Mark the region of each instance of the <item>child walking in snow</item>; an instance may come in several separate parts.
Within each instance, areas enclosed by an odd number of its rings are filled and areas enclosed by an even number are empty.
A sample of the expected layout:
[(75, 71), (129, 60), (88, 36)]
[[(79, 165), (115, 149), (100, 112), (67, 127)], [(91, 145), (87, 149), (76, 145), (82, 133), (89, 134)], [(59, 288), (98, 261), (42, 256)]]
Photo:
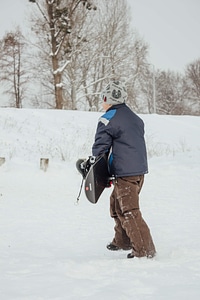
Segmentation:
[(144, 179), (144, 174), (148, 173), (147, 157), (144, 136), (144, 123), (125, 103), (127, 96), (126, 88), (120, 81), (112, 81), (106, 86), (101, 95), (103, 108), (106, 112), (99, 120), (95, 136), (95, 141), (92, 148), (92, 154), (96, 157), (105, 153), (109, 154), (109, 174), (115, 177), (114, 184), (114, 188), (110, 198), (110, 213), (115, 222), (115, 235), (111, 243), (106, 246), (110, 250), (125, 250), (132, 249), (132, 252), (128, 254), (127, 258), (140, 257), (146, 257), (150, 258), (154, 257), (156, 252), (149, 228), (142, 216), (139, 205), (139, 194), (143, 185)]

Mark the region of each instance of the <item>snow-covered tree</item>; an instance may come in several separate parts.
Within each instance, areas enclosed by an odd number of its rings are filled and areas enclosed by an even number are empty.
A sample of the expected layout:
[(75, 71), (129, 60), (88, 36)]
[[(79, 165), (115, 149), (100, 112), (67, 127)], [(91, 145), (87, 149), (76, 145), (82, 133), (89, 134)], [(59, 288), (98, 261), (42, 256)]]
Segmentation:
[(75, 16), (78, 9), (90, 11), (91, 9), (96, 10), (96, 6), (92, 4), (92, 0), (34, 0), (28, 1), (35, 3), (39, 10), (40, 18), (38, 14), (33, 23), (32, 29), (36, 32), (39, 39), (41, 43), (41, 47), (44, 55), (45, 52), (47, 58), (46, 62), (51, 64), (51, 74), (52, 78), (49, 82), (53, 84), (54, 93), (55, 97), (55, 108), (62, 109), (64, 104), (63, 93), (63, 75), (64, 71), (69, 63), (71, 59), (71, 50), (70, 38), (71, 32), (75, 25)]
[[(46, 92), (48, 91), (48, 103), (50, 104), (51, 96), (55, 94), (56, 104), (56, 108), (99, 110), (99, 95), (102, 88), (110, 79), (117, 78), (126, 82), (128, 87), (130, 96), (129, 103), (131, 107), (135, 108), (142, 107), (142, 103), (138, 104), (138, 97), (140, 89), (142, 71), (142, 65), (146, 62), (148, 47), (132, 29), (130, 25), (131, 19), (129, 7), (126, 0), (120, 0), (106, 1), (108, 0), (81, 1), (59, 0), (61, 1), (34, 0), (39, 9), (38, 14), (34, 19), (32, 28), (37, 35), (39, 51), (37, 63), (37, 73)], [(91, 13), (92, 8), (95, 12)]]

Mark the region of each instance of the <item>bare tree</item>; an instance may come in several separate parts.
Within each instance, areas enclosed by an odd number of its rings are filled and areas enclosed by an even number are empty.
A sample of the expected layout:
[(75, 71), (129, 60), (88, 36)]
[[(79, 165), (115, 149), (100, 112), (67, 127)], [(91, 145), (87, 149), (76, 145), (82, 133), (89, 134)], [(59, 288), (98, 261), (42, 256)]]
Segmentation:
[(55, 102), (56, 103), (55, 108), (62, 109), (64, 104), (63, 93), (63, 83), (62, 79), (64, 71), (69, 63), (71, 58), (70, 56), (71, 52), (70, 36), (73, 26), (75, 25), (74, 20), (74, 14), (81, 4), (83, 9), (89, 10), (97, 8), (92, 3), (92, 1), (86, 0), (40, 0), (28, 0), (36, 4), (41, 14), (42, 18), (36, 19), (34, 23), (33, 30), (41, 35), (43, 39), (43, 43), (46, 47), (46, 51), (51, 60), (53, 84), (54, 88)]
[[(142, 82), (144, 65), (147, 61), (148, 47), (138, 35), (130, 26), (130, 11), (126, 0), (115, 0), (111, 1), (103, 0), (95, 0), (98, 9), (92, 14), (89, 10), (97, 8), (88, 1), (68, 1), (70, 0), (51, 1), (43, 0), (39, 1), (34, 1), (38, 6), (40, 15), (42, 11), (43, 18), (37, 16), (33, 24), (33, 29), (37, 36), (39, 41), (38, 45), (41, 51), (39, 53), (42, 64), (37, 69), (43, 86), (50, 96), (55, 94), (56, 102), (56, 108), (79, 109), (99, 110), (99, 95), (102, 88), (110, 79), (116, 78), (126, 82), (129, 92), (130, 97), (127, 101), (132, 108), (139, 110), (142, 106), (139, 95)], [(53, 23), (49, 25), (50, 20), (49, 11), (51, 3), (51, 15), (54, 16)]]
[(188, 104), (190, 107), (191, 112), (198, 115), (200, 114), (200, 59), (196, 60), (187, 66), (185, 74), (185, 82), (184, 86), (186, 95), (186, 99)]
[[(140, 101), (143, 102), (142, 108), (142, 112), (149, 113), (155, 113), (154, 109), (155, 93), (155, 82), (156, 74), (154, 66), (149, 65), (151, 64), (145, 64), (147, 65), (143, 65), (142, 74), (144, 76), (141, 76), (140, 83), (141, 88), (139, 91), (139, 98), (143, 100)], [(146, 105), (144, 105), (144, 102), (146, 102)], [(146, 107), (146, 109), (143, 108)]]
[(183, 80), (180, 74), (170, 71), (167, 72), (163, 71), (158, 71), (156, 77), (156, 101), (157, 113), (162, 114), (183, 114), (183, 107), (182, 103), (183, 97)]
[[(150, 99), (146, 99), (144, 92), (143, 94), (144, 87), (147, 81), (147, 73), (150, 77), (150, 81), (152, 81), (151, 78), (151, 72), (148, 72), (149, 65), (147, 61), (148, 51), (148, 46), (136, 33), (135, 38), (135, 39), (130, 52), (131, 55), (128, 60), (128, 64), (126, 68), (126, 74), (129, 85), (128, 84), (129, 90), (130, 99), (128, 99), (128, 102), (131, 108), (138, 112), (147, 112), (146, 106), (148, 108), (147, 101)], [(149, 113), (150, 111), (150, 106), (149, 108)]]
[(136, 83), (136, 79), (141, 72), (141, 66), (146, 61), (147, 51), (147, 47), (135, 32), (131, 31), (129, 8), (126, 0), (116, 0), (110, 1), (103, 0), (97, 1), (98, 5), (98, 10), (95, 14), (95, 20), (91, 14), (86, 21), (90, 26), (88, 31), (87, 42), (82, 50), (79, 64), (82, 83), (82, 91), (80, 90), (77, 100), (82, 99), (85, 104), (85, 107), (91, 110), (99, 110), (99, 95), (102, 88), (109, 80), (117, 78), (125, 82), (128, 86), (130, 98), (129, 101), (130, 106), (135, 107), (137, 101), (132, 95), (137, 94), (136, 90), (139, 83)]
[(65, 53), (63, 53), (63, 57), (67, 55), (68, 45), (70, 45), (70, 61), (65, 70), (64, 71), (65, 95), (65, 107), (69, 109), (77, 109), (77, 105), (79, 101), (79, 97), (85, 100), (85, 97), (87, 97), (87, 93), (85, 94), (83, 90), (84, 75), (91, 66), (90, 64), (92, 56), (94, 56), (93, 39), (94, 24), (96, 17), (96, 12), (93, 14), (88, 13), (86, 10), (82, 10), (79, 6), (74, 14), (74, 25), (72, 28), (71, 34), (69, 37), (68, 43), (65, 48)]
[(6, 34), (0, 42), (1, 51), (0, 58), (0, 79), (5, 85), (5, 93), (11, 95), (13, 101), (13, 97), (16, 101), (11, 104), (17, 108), (21, 108), (25, 90), (25, 86), (27, 82), (26, 70), (22, 67), (25, 65), (25, 58), (23, 57), (24, 51), (26, 45), (22, 33), (18, 27), (15, 32), (10, 32)]

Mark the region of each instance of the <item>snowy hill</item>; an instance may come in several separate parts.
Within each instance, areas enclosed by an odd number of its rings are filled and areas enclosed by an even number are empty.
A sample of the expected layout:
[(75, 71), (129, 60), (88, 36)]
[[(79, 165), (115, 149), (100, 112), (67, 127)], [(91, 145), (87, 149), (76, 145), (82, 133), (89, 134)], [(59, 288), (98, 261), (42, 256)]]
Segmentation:
[[(80, 185), (81, 178), (75, 168), (75, 161), (80, 157), (86, 157), (91, 154), (91, 147), (98, 119), (101, 114), (92, 112), (15, 109), (0, 109), (0, 157), (5, 157), (6, 161), (0, 168), (0, 290), (1, 300), (95, 300), (109, 299), (122, 300), (130, 299), (141, 300), (177, 300), (200, 299), (200, 241), (199, 237), (200, 227), (200, 137), (200, 117), (176, 116), (140, 115), (145, 123), (149, 162), (149, 171), (141, 195), (141, 211), (151, 230), (158, 253), (154, 260), (140, 259), (126, 260), (127, 252), (122, 251), (115, 253), (108, 251), (105, 246), (113, 237), (113, 222), (109, 215), (109, 197), (111, 189), (105, 190), (98, 203), (94, 205), (88, 202), (82, 192), (79, 205), (75, 205)], [(42, 156), (51, 159), (46, 173), (39, 169), (39, 160)]]

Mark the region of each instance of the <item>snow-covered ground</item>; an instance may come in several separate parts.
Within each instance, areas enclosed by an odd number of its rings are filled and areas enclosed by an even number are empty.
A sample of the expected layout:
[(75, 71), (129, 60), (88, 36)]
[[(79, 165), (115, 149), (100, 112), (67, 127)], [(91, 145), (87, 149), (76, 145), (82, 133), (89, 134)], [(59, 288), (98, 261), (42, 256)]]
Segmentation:
[[(200, 300), (200, 138), (200, 117), (184, 116), (172, 116), (142, 115), (146, 128), (146, 137), (149, 159), (149, 173), (146, 177), (140, 199), (142, 213), (151, 230), (157, 250), (157, 257), (152, 260), (134, 258), (130, 260), (126, 258), (127, 252), (108, 252), (106, 245), (113, 237), (113, 221), (109, 215), (109, 198), (112, 188), (106, 189), (96, 205), (87, 201), (83, 191), (78, 206), (76, 201), (81, 181), (81, 177), (75, 167), (76, 158), (85, 157), (91, 154), (91, 147), (96, 126), (100, 113), (71, 111), (0, 109), (0, 157), (5, 157), (6, 161), (0, 168), (0, 300), (105, 300), (109, 299), (122, 300), (180, 300)], [(50, 158), (49, 169), (45, 172), (40, 170), (39, 163), (41, 157)]]

